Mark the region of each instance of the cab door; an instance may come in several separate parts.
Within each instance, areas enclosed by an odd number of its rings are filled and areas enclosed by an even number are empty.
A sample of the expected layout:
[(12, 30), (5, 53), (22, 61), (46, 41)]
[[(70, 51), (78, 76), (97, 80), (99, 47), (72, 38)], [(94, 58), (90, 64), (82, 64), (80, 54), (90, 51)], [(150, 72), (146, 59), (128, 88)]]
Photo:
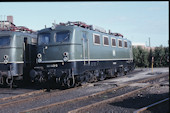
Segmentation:
[(89, 39), (87, 37), (87, 32), (86, 31), (82, 31), (82, 47), (83, 57), (84, 65), (90, 64), (90, 59), (89, 46)]

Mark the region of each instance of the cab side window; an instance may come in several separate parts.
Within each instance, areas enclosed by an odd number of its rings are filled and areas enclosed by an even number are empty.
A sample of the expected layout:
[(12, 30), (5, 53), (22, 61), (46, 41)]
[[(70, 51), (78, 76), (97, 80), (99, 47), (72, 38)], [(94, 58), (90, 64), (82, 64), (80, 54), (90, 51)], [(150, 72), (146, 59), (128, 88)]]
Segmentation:
[(121, 49), (122, 46), (122, 40), (118, 40), (118, 44)]
[(98, 34), (93, 34), (93, 43), (96, 45), (100, 45), (100, 35)]
[(116, 45), (116, 39), (114, 38), (111, 39), (112, 45), (114, 48)]
[(104, 46), (109, 46), (109, 41), (108, 37), (104, 36), (103, 38), (103, 42)]

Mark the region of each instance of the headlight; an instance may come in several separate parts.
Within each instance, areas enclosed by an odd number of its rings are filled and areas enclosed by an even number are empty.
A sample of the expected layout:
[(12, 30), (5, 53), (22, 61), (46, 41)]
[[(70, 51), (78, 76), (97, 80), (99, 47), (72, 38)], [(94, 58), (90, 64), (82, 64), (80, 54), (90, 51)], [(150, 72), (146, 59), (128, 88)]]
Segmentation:
[(8, 55), (4, 55), (4, 60), (8, 60)]
[(63, 60), (65, 62), (69, 61), (68, 60), (68, 57), (64, 57)]
[(4, 60), (4, 63), (7, 64), (8, 62), (8, 60)]
[(39, 52), (37, 55), (37, 56), (39, 59), (43, 57), (42, 56)]
[(38, 57), (37, 61), (38, 63), (42, 62), (42, 54), (38, 53), (37, 56)]
[(9, 59), (8, 55), (4, 55), (4, 63), (7, 64), (8, 63), (8, 59)]
[(68, 57), (69, 53), (68, 52), (64, 52), (63, 55), (63, 56)]
[(43, 59), (38, 59), (38, 62), (41, 62), (42, 60)]

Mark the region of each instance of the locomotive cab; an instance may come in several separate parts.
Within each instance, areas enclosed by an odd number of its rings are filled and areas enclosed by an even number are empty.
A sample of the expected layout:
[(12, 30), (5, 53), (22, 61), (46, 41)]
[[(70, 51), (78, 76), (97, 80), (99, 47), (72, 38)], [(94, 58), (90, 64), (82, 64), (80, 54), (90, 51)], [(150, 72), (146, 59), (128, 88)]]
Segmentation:
[[(54, 31), (52, 31), (39, 33), (38, 38), (38, 51), (37, 58), (38, 56), (37, 62), (41, 63), (44, 62), (49, 62), (58, 61), (62, 62), (62, 60), (67, 61), (68, 59), (63, 58), (64, 51), (65, 52), (69, 53), (70, 49), (69, 45), (70, 45), (72, 37), (70, 36), (72, 36), (72, 32), (68, 30), (59, 30), (61, 31), (56, 30)], [(60, 53), (62, 53), (63, 51), (63, 54)]]
[[(74, 53), (73, 51), (75, 46), (73, 37), (74, 31), (73, 27), (70, 27), (60, 26), (53, 29), (49, 28), (42, 30), (38, 32), (38, 37), (37, 54), (37, 58), (36, 63), (37, 61), (37, 66), (30, 72), (30, 76), (32, 79), (32, 81), (44, 82), (47, 81), (48, 78), (60, 78), (63, 74), (70, 73), (70, 65), (73, 65), (67, 62), (74, 57)], [(67, 65), (68, 63), (69, 65), (69, 66)]]

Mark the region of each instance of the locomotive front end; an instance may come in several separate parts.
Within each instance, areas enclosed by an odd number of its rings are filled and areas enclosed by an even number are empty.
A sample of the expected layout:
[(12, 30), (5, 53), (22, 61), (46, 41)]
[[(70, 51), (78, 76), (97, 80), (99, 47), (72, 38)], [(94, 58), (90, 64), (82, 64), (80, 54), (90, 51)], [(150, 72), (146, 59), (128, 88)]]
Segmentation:
[(40, 82), (40, 83), (48, 81), (50, 79), (51, 81), (51, 79), (58, 83), (62, 82), (60, 80), (60, 79), (63, 74), (70, 73), (70, 65), (66, 65), (68, 62), (71, 56), (70, 55), (71, 43), (70, 45), (72, 33), (72, 29), (61, 27), (63, 26), (61, 26), (54, 29), (49, 28), (39, 31), (38, 36), (37, 56), (37, 61), (36, 59), (37, 65), (30, 73), (30, 76), (32, 80), (33, 81)]
[(0, 31), (0, 84), (5, 86), (7, 85), (11, 87), (15, 85), (16, 87), (19, 82), (24, 80), (24, 84), (25, 83), (30, 79), (28, 75), (29, 70), (34, 66), (35, 62), (35, 54), (37, 35), (35, 34), (33, 34), (25, 32), (18, 31), (4, 30), (5, 31)]
[(11, 32), (6, 32), (2, 33), (1, 31), (0, 36), (0, 84), (2, 85), (6, 84), (8, 85), (12, 85), (13, 81), (14, 78), (20, 80), (18, 79), (22, 79), (22, 76), (19, 76), (23, 73), (21, 69), (23, 65), (22, 57), (21, 54), (20, 47), (17, 47), (16, 44), (17, 44), (16, 41), (16, 35), (15, 35)]

